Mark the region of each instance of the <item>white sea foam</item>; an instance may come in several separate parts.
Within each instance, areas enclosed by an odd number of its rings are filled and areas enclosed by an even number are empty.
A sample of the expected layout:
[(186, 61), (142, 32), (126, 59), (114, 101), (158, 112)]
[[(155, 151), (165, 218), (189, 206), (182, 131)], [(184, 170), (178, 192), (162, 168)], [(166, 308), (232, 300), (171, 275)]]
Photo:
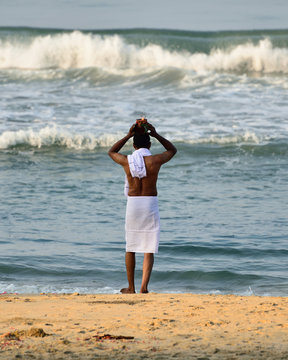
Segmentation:
[[(80, 134), (61, 129), (55, 126), (47, 126), (37, 131), (32, 129), (13, 131), (6, 131), (0, 134), (0, 149), (8, 149), (17, 146), (25, 146), (38, 148), (54, 146), (58, 146), (78, 150), (94, 150), (98, 148), (110, 146), (125, 134), (116, 133), (114, 134), (103, 134), (98, 136), (90, 134)], [(259, 144), (263, 140), (268, 140), (261, 138), (252, 132), (246, 131), (245, 133), (241, 134), (217, 136), (213, 135), (204, 136), (197, 138), (191, 138), (187, 137), (187, 133), (179, 134), (171, 140), (191, 144), (215, 144), (219, 145), (240, 144), (244, 143), (251, 144)]]
[(37, 131), (32, 129), (26, 130), (10, 131), (6, 131), (0, 134), (0, 149), (7, 149), (19, 145), (24, 145), (39, 148), (47, 146), (62, 146), (70, 149), (83, 150), (93, 150), (99, 147), (105, 147), (114, 143), (119, 138), (119, 134), (104, 134), (99, 136), (88, 134), (79, 134), (70, 132), (66, 130), (60, 129), (54, 126), (52, 127), (48, 126)]
[[(63, 284), (63, 286), (57, 286), (50, 284), (45, 285), (41, 284), (20, 284), (22, 285), (17, 284), (1, 282), (0, 285), (0, 295), (11, 294), (70, 294), (77, 293), (85, 295), (86, 294), (119, 294), (119, 290), (111, 287), (106, 286), (102, 287), (98, 287), (68, 286)], [(239, 296), (251, 296), (256, 295), (254, 291), (249, 285), (249, 289), (240, 291), (234, 290), (232, 293)], [(205, 291), (195, 292), (197, 294), (211, 294), (216, 295), (229, 293), (231, 292), (225, 292), (218, 290), (213, 290), (209, 291)], [(153, 290), (153, 291), (162, 293), (167, 294), (172, 293), (176, 293), (180, 294), (184, 292), (179, 290), (167, 291), (162, 291), (158, 289)], [(273, 296), (273, 293), (265, 293), (257, 296)], [(276, 296), (282, 296), (277, 294)]]
[(2, 282), (0, 285), (0, 294), (36, 294), (43, 293), (66, 294), (71, 294), (75, 293), (84, 294), (114, 294), (119, 293), (119, 290), (114, 289), (110, 287), (92, 288), (94, 287), (76, 287), (68, 286), (62, 285), (64, 286), (46, 285), (37, 284), (25, 285), (21, 285), (10, 283), (6, 283)]
[(232, 135), (220, 136), (211, 135), (207, 137), (203, 137), (198, 139), (193, 139), (185, 141), (191, 144), (215, 144), (219, 145), (240, 144), (260, 144), (263, 139), (258, 136), (255, 133), (247, 131), (245, 133)]
[(235, 72), (288, 73), (288, 49), (274, 47), (269, 39), (264, 39), (255, 44), (249, 42), (226, 49), (215, 48), (209, 53), (190, 53), (186, 51), (172, 51), (155, 44), (149, 44), (142, 47), (127, 43), (120, 35), (101, 36), (75, 31), (71, 33), (41, 36), (37, 36), (25, 42), (14, 40), (0, 41), (0, 69), (38, 69), (56, 68), (65, 69), (95, 67), (114, 73), (120, 73), (128, 76), (153, 70), (169, 67), (198, 72), (214, 71)]

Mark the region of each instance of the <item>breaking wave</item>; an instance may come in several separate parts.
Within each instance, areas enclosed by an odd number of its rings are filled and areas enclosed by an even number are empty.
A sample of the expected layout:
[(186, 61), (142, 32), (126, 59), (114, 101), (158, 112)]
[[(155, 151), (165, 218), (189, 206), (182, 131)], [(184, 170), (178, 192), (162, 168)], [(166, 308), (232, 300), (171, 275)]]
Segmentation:
[[(33, 148), (60, 147), (77, 150), (84, 150), (91, 151), (100, 148), (109, 147), (124, 135), (119, 133), (95, 135), (89, 134), (75, 133), (60, 129), (56, 127), (47, 126), (37, 131), (32, 129), (13, 131), (6, 131), (0, 134), (0, 150), (9, 149), (17, 147)], [(247, 131), (246, 133), (240, 134), (217, 136), (212, 135), (198, 138), (187, 138), (187, 134), (178, 135), (172, 139), (175, 142), (194, 145), (203, 145), (208, 144), (223, 145), (252, 144), (257, 145), (266, 140), (252, 132)]]
[(72, 133), (68, 131), (59, 129), (55, 127), (48, 126), (37, 131), (31, 129), (27, 130), (10, 131), (6, 131), (0, 134), (0, 149), (6, 149), (18, 146), (23, 146), (37, 148), (56, 146), (79, 150), (93, 150), (101, 147), (105, 147), (113, 144), (119, 136), (115, 135), (104, 134), (97, 137), (89, 134), (82, 134)]
[(275, 47), (269, 38), (265, 38), (255, 43), (248, 41), (241, 44), (232, 45), (225, 48), (215, 47), (210, 49), (208, 53), (183, 49), (176, 50), (150, 42), (144, 45), (131, 43), (121, 35), (103, 35), (74, 31), (74, 32), (31, 36), (26, 38), (6, 38), (0, 39), (0, 69), (40, 70), (45, 69), (72, 69), (97, 68), (112, 73), (119, 73), (126, 76), (131, 76), (161, 69), (174, 68), (186, 71), (203, 72), (235, 72), (239, 73), (256, 72), (267, 74), (272, 73), (279, 73), (288, 74), (288, 47)]

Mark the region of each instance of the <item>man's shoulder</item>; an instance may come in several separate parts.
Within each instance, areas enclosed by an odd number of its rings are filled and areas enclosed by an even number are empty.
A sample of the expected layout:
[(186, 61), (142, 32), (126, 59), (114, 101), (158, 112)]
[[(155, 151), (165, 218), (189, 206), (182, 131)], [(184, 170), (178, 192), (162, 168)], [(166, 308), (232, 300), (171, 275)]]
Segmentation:
[(156, 162), (160, 160), (161, 158), (161, 153), (159, 154), (155, 154), (145, 157), (148, 161), (152, 163), (152, 162)]
[(152, 162), (157, 163), (159, 163), (161, 165), (169, 161), (175, 154), (173, 151), (168, 150), (166, 151), (158, 154), (152, 155)]
[(159, 168), (160, 168), (163, 162), (162, 162), (161, 158), (161, 154), (156, 154), (154, 155), (153, 155), (145, 157), (145, 161), (146, 167), (151, 169), (156, 167)]
[(117, 152), (108, 152), (109, 156), (117, 163), (123, 166), (125, 166), (127, 163), (127, 155), (122, 154)]

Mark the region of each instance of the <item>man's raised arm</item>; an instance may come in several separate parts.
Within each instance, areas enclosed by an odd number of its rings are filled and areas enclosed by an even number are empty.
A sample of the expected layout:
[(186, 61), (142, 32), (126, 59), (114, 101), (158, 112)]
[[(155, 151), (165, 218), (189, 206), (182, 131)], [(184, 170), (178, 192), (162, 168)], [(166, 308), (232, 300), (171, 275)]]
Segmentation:
[(127, 158), (125, 155), (119, 153), (119, 152), (121, 149), (131, 137), (133, 137), (135, 132), (134, 127), (135, 129), (135, 125), (133, 125), (130, 129), (127, 135), (118, 141), (112, 146), (108, 152), (108, 155), (117, 163), (124, 166)]
[(177, 153), (177, 149), (176, 148), (170, 141), (166, 139), (156, 132), (155, 128), (150, 124), (149, 123), (148, 127), (150, 131), (149, 135), (153, 137), (159, 141), (162, 146), (167, 150), (161, 154), (159, 154), (159, 157), (162, 164), (166, 163), (167, 162)]

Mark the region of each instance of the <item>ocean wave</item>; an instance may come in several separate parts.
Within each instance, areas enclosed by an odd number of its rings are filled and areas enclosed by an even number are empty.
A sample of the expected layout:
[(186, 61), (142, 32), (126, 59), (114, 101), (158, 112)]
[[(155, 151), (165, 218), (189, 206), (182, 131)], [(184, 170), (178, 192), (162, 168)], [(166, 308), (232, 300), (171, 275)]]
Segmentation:
[(254, 132), (246, 131), (245, 133), (241, 134), (235, 134), (219, 136), (213, 135), (209, 135), (209, 136), (196, 139), (186, 139), (186, 143), (197, 145), (213, 144), (220, 145), (246, 144), (259, 144), (264, 140), (263, 137), (257, 136)]
[(239, 258), (250, 258), (253, 256), (254, 259), (261, 258), (269, 258), (274, 257), (278, 259), (282, 257), (285, 258), (288, 254), (288, 250), (284, 249), (278, 249), (262, 248), (264, 249), (253, 247), (239, 247), (227, 246), (223, 247), (207, 246), (200, 246), (188, 244), (177, 244), (177, 247), (173, 246), (168, 243), (162, 243), (163, 256), (171, 256), (172, 254), (175, 256), (183, 255), (188, 256), (210, 256), (214, 255), (223, 256), (227, 256), (231, 257), (236, 256)]
[(56, 127), (47, 126), (37, 131), (32, 129), (13, 131), (6, 131), (0, 134), (0, 149), (7, 149), (21, 146), (34, 148), (51, 147), (55, 146), (64, 147), (69, 149), (82, 150), (94, 150), (100, 147), (105, 147), (110, 146), (119, 138), (119, 134), (104, 134), (97, 137), (89, 134), (72, 133), (66, 130), (59, 129)]
[(119, 35), (102, 35), (75, 31), (70, 33), (39, 35), (25, 39), (0, 39), (0, 69), (42, 70), (47, 69), (74, 69), (97, 68), (112, 74), (120, 74), (124, 76), (133, 76), (148, 73), (157, 69), (175, 68), (182, 71), (205, 72), (230, 72), (245, 73), (254, 72), (266, 74), (273, 73), (288, 74), (288, 48), (273, 47), (272, 41), (267, 38), (261, 40), (257, 43), (247, 42), (225, 48), (212, 48), (209, 53), (199, 52), (191, 52), (187, 50), (173, 50), (151, 42), (143, 46), (130, 43), (123, 37)]
[[(106, 133), (99, 135), (76, 133), (53, 126), (47, 126), (39, 130), (35, 130), (31, 129), (14, 131), (4, 131), (0, 136), (0, 149), (9, 149), (17, 147), (33, 148), (60, 147), (77, 150), (85, 150), (92, 151), (99, 148), (105, 148), (111, 146), (125, 134), (119, 133)], [(235, 134), (219, 136), (210, 135), (198, 138), (188, 138), (186, 132), (181, 136), (179, 134), (171, 140), (175, 142), (194, 145), (220, 145), (220, 146), (244, 144), (250, 145), (252, 144), (257, 145), (268, 142), (270, 138), (259, 136), (252, 132), (247, 131), (242, 134)]]

